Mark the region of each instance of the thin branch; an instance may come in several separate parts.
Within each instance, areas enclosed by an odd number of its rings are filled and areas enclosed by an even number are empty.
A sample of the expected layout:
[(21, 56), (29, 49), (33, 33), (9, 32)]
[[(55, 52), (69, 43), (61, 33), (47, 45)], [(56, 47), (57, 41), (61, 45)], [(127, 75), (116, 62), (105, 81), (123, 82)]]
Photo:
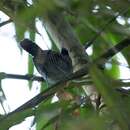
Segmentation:
[(116, 87), (116, 91), (119, 92), (124, 96), (130, 96), (130, 89), (117, 88)]
[[(29, 75), (24, 75), (10, 74), (6, 74), (4, 73), (5, 76), (2, 78), (4, 79), (8, 78), (13, 79), (28, 80), (36, 81), (43, 82), (44, 80), (42, 77), (38, 76), (31, 75), (27, 74)], [(80, 79), (77, 80), (77, 77), (75, 81), (73, 77), (73, 80), (68, 84), (71, 86), (79, 86), (79, 87), (83, 85), (89, 84), (90, 85), (93, 83), (90, 77), (88, 78), (89, 77), (85, 78), (82, 78), (82, 80), (79, 76)], [(121, 79), (117, 80), (118, 82), (119, 83), (115, 86), (120, 86), (118, 87), (125, 86), (125, 87), (128, 86), (126, 87), (130, 86), (130, 83), (126, 82), (123, 82), (123, 80), (130, 80), (130, 79)], [(120, 81), (122, 82), (119, 82)]]
[(0, 22), (0, 27), (1, 27), (7, 24), (12, 22), (12, 20), (10, 19), (6, 21), (5, 21), (1, 23)]
[(41, 81), (41, 82), (45, 80), (43, 78), (39, 76), (29, 75), (30, 74), (25, 75), (11, 74), (9, 74), (1, 72), (0, 75), (2, 78), (3, 79), (9, 78), (10, 79), (14, 79), (27, 80), (37, 81)]
[(113, 47), (109, 49), (98, 58), (95, 60), (101, 65), (102, 65), (116, 54), (121, 51), (125, 48), (129, 46), (130, 44), (130, 39), (126, 38), (128, 39), (125, 39), (117, 44)]

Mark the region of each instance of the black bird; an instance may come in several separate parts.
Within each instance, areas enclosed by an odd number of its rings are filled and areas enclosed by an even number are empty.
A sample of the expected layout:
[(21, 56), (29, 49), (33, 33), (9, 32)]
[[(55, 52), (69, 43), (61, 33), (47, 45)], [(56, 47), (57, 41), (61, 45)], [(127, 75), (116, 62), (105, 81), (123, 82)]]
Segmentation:
[(24, 39), (24, 40), (20, 42), (21, 47), (25, 50), (30, 54), (32, 55), (34, 64), (38, 71), (43, 77), (47, 82), (50, 85), (54, 84), (63, 79), (69, 75), (73, 72), (72, 62), (67, 49), (66, 48), (62, 48), (60, 53), (50, 50), (43, 50), (36, 44), (32, 41), (28, 39)]

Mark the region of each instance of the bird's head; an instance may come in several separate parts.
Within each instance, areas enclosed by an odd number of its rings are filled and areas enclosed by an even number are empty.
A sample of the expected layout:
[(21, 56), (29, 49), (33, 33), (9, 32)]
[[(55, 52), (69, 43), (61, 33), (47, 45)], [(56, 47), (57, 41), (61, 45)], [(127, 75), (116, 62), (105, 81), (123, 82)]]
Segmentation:
[(35, 56), (39, 48), (35, 43), (28, 39), (25, 39), (20, 42), (20, 46), (26, 51), (33, 56)]

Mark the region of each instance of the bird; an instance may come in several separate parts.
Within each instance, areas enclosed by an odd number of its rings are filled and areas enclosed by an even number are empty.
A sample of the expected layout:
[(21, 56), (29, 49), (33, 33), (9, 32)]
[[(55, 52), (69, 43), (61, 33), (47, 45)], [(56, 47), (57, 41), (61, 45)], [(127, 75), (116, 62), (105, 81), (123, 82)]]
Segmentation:
[(61, 80), (65, 78), (73, 73), (73, 70), (72, 61), (69, 55), (69, 53), (67, 49), (63, 47), (60, 52), (58, 52), (51, 50), (42, 50), (36, 43), (29, 39), (25, 39), (20, 42), (21, 47), (26, 51), (32, 56), (33, 62), (37, 70), (48, 84), (51, 85), (55, 84)]

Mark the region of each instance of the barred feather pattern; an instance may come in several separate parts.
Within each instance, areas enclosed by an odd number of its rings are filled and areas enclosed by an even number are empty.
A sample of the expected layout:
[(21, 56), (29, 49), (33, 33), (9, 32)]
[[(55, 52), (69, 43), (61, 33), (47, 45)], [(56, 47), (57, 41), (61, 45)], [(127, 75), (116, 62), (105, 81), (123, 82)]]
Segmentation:
[[(61, 53), (50, 50), (40, 50), (42, 49), (35, 44), (35, 43), (30, 40), (24, 39), (21, 43), (22, 48), (27, 51), (33, 56), (33, 60), (34, 64), (38, 71), (49, 84), (54, 84), (59, 81), (63, 79), (72, 73), (73, 73), (73, 71), (72, 62), (67, 49), (66, 48), (62, 48)], [(30, 44), (31, 43), (33, 44)], [(25, 44), (27, 45), (24, 45)]]

